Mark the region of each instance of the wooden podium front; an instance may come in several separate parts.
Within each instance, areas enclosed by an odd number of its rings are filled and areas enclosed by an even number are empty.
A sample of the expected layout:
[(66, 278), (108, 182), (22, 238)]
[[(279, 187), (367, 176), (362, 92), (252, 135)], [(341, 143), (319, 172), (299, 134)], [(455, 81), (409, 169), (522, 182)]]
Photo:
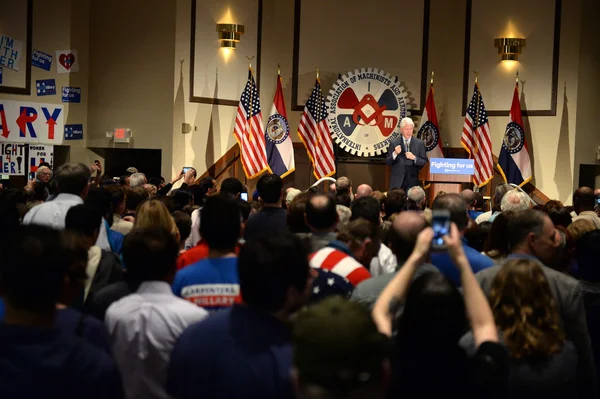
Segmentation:
[(469, 174), (442, 174), (430, 173), (430, 166), (428, 162), (419, 173), (419, 179), (427, 184), (431, 183), (428, 192), (429, 203), (431, 203), (441, 191), (448, 193), (460, 193), (463, 189), (463, 184), (472, 183), (473, 176)]

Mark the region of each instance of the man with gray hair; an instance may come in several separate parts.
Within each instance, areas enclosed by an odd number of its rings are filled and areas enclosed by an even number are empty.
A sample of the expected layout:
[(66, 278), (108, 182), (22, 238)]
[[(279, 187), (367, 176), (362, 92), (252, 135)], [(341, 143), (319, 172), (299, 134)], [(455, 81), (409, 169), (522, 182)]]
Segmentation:
[(403, 118), (400, 123), (401, 136), (391, 141), (388, 150), (388, 154), (386, 160), (386, 164), (391, 167), (389, 190), (396, 188), (401, 188), (406, 192), (412, 187), (418, 185), (418, 178), (419, 172), (423, 167), (429, 161), (426, 155), (426, 150), (423, 141), (413, 136), (414, 124), (411, 118)]
[(424, 210), (426, 201), (426, 194), (424, 190), (419, 186), (414, 186), (409, 189), (407, 193), (408, 203), (408, 209), (411, 210), (421, 211)]
[[(32, 208), (25, 216), (23, 220), (24, 225), (32, 224), (43, 225), (59, 230), (65, 229), (65, 220), (68, 210), (75, 205), (81, 205), (88, 194), (88, 183), (91, 173), (90, 169), (85, 165), (81, 163), (68, 163), (58, 167), (55, 172), (54, 176), (56, 180), (58, 194), (55, 199), (38, 205)], [(104, 221), (102, 221), (99, 227), (99, 235), (95, 245), (106, 250), (111, 250)]]
[(145, 185), (147, 182), (146, 176), (142, 173), (136, 172), (137, 173), (133, 173), (130, 177), (130, 186), (132, 189), (136, 187)]
[[(489, 220), (495, 211), (498, 212), (502, 199), (506, 193), (513, 190), (513, 187), (506, 183), (502, 183), (497, 186), (495, 190), (495, 194), (493, 198), (493, 206), (492, 210), (483, 213), (476, 218), (475, 221), (478, 224)], [(495, 206), (498, 209), (494, 209)]]
[(530, 203), (531, 201), (529, 197), (526, 193), (516, 190), (512, 190), (505, 194), (501, 202), (501, 211), (493, 214), (488, 221), (492, 223), (500, 212), (506, 212), (510, 211), (517, 212), (526, 210), (530, 208)]
[(352, 183), (350, 179), (348, 177), (342, 176), (337, 179), (335, 183), (336, 195), (342, 195), (346, 194), (350, 195), (351, 198), (352, 196)]

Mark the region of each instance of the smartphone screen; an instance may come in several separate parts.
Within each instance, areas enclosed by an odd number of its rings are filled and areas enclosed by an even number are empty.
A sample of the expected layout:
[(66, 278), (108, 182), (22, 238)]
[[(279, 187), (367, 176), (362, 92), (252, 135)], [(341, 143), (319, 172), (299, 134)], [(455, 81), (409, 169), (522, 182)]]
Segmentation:
[(432, 215), (432, 227), (434, 232), (434, 236), (432, 242), (432, 249), (437, 250), (442, 250), (446, 248), (443, 238), (444, 236), (449, 234), (450, 230), (450, 212), (446, 210), (433, 210)]
[(245, 201), (248, 201), (248, 193), (240, 193), (240, 198)]
[(183, 167), (183, 171), (184, 175), (186, 173), (191, 169), (193, 168), (190, 167)]
[(35, 172), (30, 172), (29, 175), (29, 180), (34, 180), (35, 178)]

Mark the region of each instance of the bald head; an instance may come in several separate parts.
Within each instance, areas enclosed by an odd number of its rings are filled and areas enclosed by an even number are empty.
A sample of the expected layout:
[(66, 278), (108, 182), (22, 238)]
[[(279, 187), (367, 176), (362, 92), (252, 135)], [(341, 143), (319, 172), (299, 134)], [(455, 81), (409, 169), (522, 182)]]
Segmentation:
[(460, 195), (463, 199), (468, 207), (472, 205), (475, 199), (475, 194), (473, 191), (473, 190), (468, 189), (461, 191)]
[(355, 199), (362, 198), (360, 197), (370, 196), (373, 192), (372, 187), (367, 184), (363, 184), (359, 185), (356, 191)]
[(424, 230), (427, 224), (425, 219), (422, 214), (415, 211), (406, 211), (397, 215), (394, 219), (390, 233), (390, 241), (392, 252), (396, 255), (399, 265), (406, 261), (412, 252), (415, 246), (417, 238), (420, 232)]
[(305, 219), (307, 224), (313, 232), (328, 232), (335, 231), (338, 221), (338, 215), (334, 201), (329, 196), (320, 194), (319, 195), (315, 195), (310, 198), (306, 205), (305, 212)]
[(577, 189), (573, 195), (573, 203), (575, 212), (579, 214), (580, 213), (586, 211), (593, 211), (595, 206), (595, 198), (594, 191), (589, 187), (584, 186)]

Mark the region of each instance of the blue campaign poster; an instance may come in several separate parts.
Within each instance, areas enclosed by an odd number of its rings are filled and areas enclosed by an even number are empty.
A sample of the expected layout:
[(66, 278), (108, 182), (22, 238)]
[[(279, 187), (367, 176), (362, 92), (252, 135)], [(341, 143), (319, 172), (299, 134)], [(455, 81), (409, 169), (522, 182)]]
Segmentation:
[(65, 130), (64, 135), (64, 139), (67, 140), (82, 140), (83, 138), (83, 124), (71, 124), (63, 126)]
[(48, 71), (50, 71), (52, 62), (52, 55), (48, 54), (45, 53), (35, 49), (33, 50), (32, 59), (32, 66), (34, 66), (42, 69)]
[(62, 89), (62, 102), (69, 103), (80, 103), (81, 101), (81, 88), (75, 87), (67, 87), (63, 86)]
[(56, 84), (55, 79), (48, 79), (44, 80), (37, 80), (36, 83), (36, 88), (37, 96), (41, 96), (54, 95), (56, 94)]

